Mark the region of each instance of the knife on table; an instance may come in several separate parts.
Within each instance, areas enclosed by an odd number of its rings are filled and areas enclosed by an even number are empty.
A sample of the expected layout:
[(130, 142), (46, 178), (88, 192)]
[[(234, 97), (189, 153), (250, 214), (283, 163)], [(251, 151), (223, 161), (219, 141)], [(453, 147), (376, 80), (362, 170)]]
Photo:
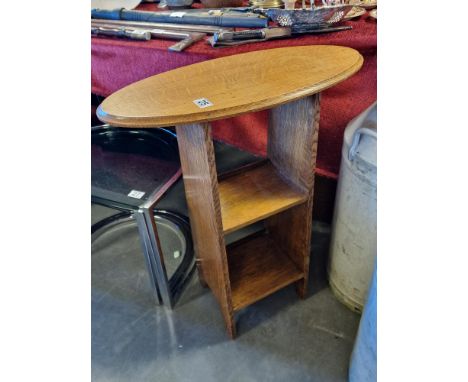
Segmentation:
[(294, 26), (290, 27), (283, 27), (265, 28), (254, 30), (248, 30), (236, 32), (231, 31), (217, 32), (210, 38), (208, 40), (213, 47), (218, 46), (230, 46), (262, 41), (266, 41), (272, 39), (291, 37), (296, 35), (325, 33), (348, 30), (352, 29), (352, 26), (323, 27), (319, 28), (309, 28), (306, 26)]

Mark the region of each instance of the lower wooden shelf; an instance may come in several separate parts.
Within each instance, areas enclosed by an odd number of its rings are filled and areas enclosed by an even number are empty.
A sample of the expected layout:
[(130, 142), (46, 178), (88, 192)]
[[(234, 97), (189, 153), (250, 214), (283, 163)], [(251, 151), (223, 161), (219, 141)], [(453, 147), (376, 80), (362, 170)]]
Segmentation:
[(236, 243), (227, 247), (227, 253), (229, 268), (229, 275), (231, 286), (232, 302), (234, 311), (241, 309), (304, 277), (304, 275), (286, 255), (282, 253), (276, 244), (267, 234), (246, 239), (240, 243)]

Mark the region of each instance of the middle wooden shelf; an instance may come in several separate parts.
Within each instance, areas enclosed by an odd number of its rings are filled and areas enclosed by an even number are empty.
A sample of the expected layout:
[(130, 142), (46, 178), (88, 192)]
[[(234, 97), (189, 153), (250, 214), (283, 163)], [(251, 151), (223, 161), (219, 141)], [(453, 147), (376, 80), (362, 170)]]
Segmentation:
[(234, 175), (220, 181), (218, 187), (220, 200), (222, 220), (224, 234), (227, 234), (278, 213), (306, 201), (308, 197), (306, 193), (301, 192), (288, 184), (282, 179), (271, 162), (265, 162), (257, 167)]

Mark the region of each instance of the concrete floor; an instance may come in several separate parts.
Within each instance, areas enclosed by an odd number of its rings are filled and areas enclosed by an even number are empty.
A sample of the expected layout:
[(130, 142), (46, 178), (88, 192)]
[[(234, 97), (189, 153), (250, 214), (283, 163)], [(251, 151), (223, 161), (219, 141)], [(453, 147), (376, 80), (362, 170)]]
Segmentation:
[[(97, 239), (92, 246), (92, 380), (96, 382), (141, 381), (173, 382), (184, 381), (223, 382), (276, 381), (280, 382), (311, 381), (346, 381), (349, 360), (360, 316), (338, 303), (327, 285), (325, 269), (329, 238), (329, 228), (326, 224), (314, 223), (309, 295), (304, 301), (298, 298), (292, 285), (243, 310), (236, 316), (238, 336), (235, 341), (228, 339), (218, 305), (209, 290), (201, 287), (195, 274), (173, 311), (154, 305), (136, 230), (115, 228)], [(109, 213), (109, 209), (93, 205), (93, 223)]]

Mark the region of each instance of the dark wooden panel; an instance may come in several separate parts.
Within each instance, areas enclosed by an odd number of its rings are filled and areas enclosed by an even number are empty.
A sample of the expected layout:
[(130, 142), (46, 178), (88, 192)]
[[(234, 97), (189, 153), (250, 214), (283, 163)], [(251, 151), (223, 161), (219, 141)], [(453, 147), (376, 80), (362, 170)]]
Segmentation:
[(336, 193), (337, 184), (337, 180), (332, 178), (321, 176), (317, 174), (315, 178), (313, 205), (314, 205), (313, 212), (313, 219), (330, 224), (331, 224), (333, 217)]

